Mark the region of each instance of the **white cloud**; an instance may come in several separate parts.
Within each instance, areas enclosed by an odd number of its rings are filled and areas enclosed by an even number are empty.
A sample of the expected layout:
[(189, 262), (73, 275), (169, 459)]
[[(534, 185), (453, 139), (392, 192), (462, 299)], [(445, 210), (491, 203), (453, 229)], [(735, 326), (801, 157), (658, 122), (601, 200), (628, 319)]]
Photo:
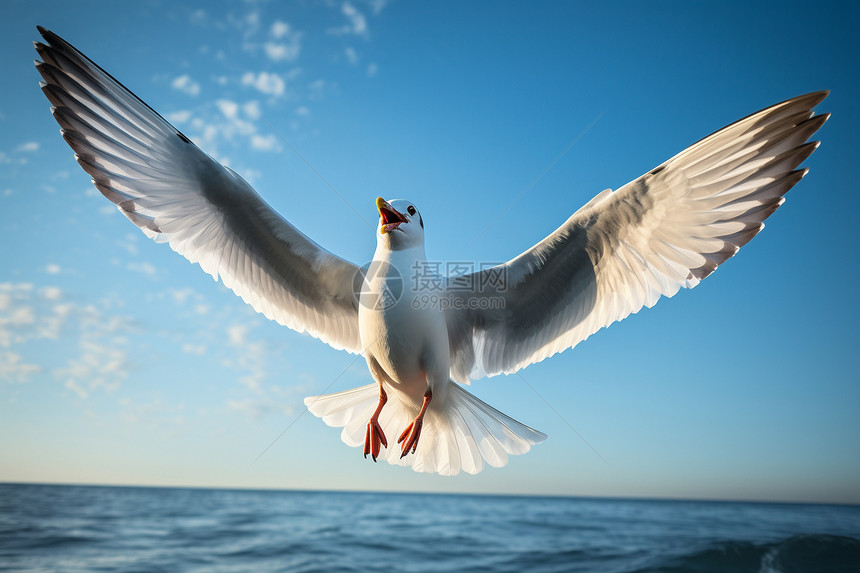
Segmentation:
[(323, 93), (327, 86), (325, 80), (321, 79), (318, 79), (308, 84), (308, 93), (310, 99), (317, 99), (322, 97)]
[(41, 371), (41, 367), (35, 364), (29, 364), (24, 361), (22, 356), (18, 354), (10, 352), (0, 352), (0, 380), (20, 383), (27, 382), (31, 375)]
[(261, 117), (261, 112), (259, 104), (256, 100), (251, 100), (242, 105), (242, 109), (245, 115), (251, 120), (255, 120)]
[(45, 299), (52, 301), (56, 301), (60, 299), (62, 295), (62, 290), (58, 287), (52, 286), (42, 288), (40, 292)]
[(45, 272), (49, 274), (58, 274), (61, 272), (61, 268), (59, 265), (52, 263), (48, 263), (45, 268)]
[[(137, 233), (126, 233), (122, 240), (116, 240), (115, 244), (122, 248), (130, 254), (135, 255), (139, 252), (138, 246), (141, 236)], [(110, 206), (111, 210), (113, 211), (115, 207)]]
[(249, 325), (240, 325), (231, 325), (227, 330), (230, 343), (235, 346), (240, 346), (244, 344), (247, 333), (250, 329)]
[(197, 355), (204, 355), (207, 350), (206, 346), (202, 344), (197, 345), (189, 343), (185, 343), (182, 347), (182, 352), (186, 354)]
[(358, 64), (358, 56), (354, 48), (350, 47), (345, 48), (345, 53), (348, 62), (352, 65)]
[(285, 36), (290, 32), (291, 28), (289, 23), (277, 20), (273, 23), (270, 34), (275, 38), (280, 38)]
[(38, 151), (39, 147), (39, 143), (35, 141), (31, 141), (22, 144), (17, 147), (15, 151), (22, 152), (33, 152)]
[(262, 398), (249, 398), (242, 400), (228, 400), (226, 404), (229, 409), (243, 414), (254, 420), (259, 420), (269, 414), (283, 414), (289, 416), (294, 414), (294, 408), (290, 405), (280, 405), (273, 403), (271, 397), (267, 396)]
[(349, 2), (344, 2), (341, 7), (341, 12), (348, 19), (348, 24), (337, 28), (330, 29), (329, 32), (336, 35), (351, 34), (363, 36), (367, 36), (367, 22), (365, 16)]
[(296, 114), (302, 117), (308, 117), (311, 113), (309, 109), (305, 106), (301, 106), (297, 108), (296, 107), (295, 112)]
[(186, 420), (184, 404), (158, 399), (148, 402), (137, 402), (125, 397), (119, 400), (123, 419), (127, 422), (143, 426), (153, 432), (157, 432), (166, 438), (174, 438), (182, 432)]
[(85, 399), (88, 397), (88, 392), (85, 390), (72, 379), (70, 379), (65, 382), (64, 386), (68, 389), (76, 393), (80, 398)]
[(259, 27), (260, 23), (260, 13), (257, 11), (249, 13), (244, 19), (245, 27), (245, 35), (249, 36), (255, 33)]
[(61, 288), (50, 286), (36, 288), (30, 283), (0, 283), (0, 347), (10, 349), (0, 352), (0, 378), (25, 383), (32, 375), (42, 371), (41, 365), (27, 363), (20, 353), (11, 348), (37, 341), (56, 340), (63, 334), (77, 339), (79, 352), (63, 366), (54, 370), (53, 375), (72, 391), (83, 398), (98, 388), (110, 391), (118, 387), (128, 374), (127, 351), (128, 341), (123, 334), (130, 331), (130, 322), (124, 317), (106, 312), (113, 304), (105, 301), (99, 305), (80, 305), (70, 302), (62, 302), (63, 294)]
[(192, 96), (197, 96), (200, 92), (200, 85), (192, 79), (189, 75), (183, 74), (172, 81), (171, 86), (177, 90)]
[[(301, 50), (301, 45), (302, 33), (293, 29), (289, 23), (277, 19), (272, 25), (270, 29), (270, 35), (272, 39), (266, 41), (263, 45), (263, 49), (267, 57), (276, 62), (287, 61), (295, 61), (299, 57)], [(257, 45), (250, 44), (245, 48), (251, 50), (256, 49)]]
[(172, 123), (177, 123), (181, 124), (187, 122), (191, 118), (192, 112), (187, 110), (179, 110), (166, 115), (167, 120)]
[(207, 19), (207, 13), (202, 9), (197, 9), (190, 14), (190, 20), (192, 24), (198, 25), (202, 25), (206, 23)]
[(27, 162), (27, 158), (21, 157), (16, 159), (9, 156), (4, 152), (0, 151), (0, 164), (11, 164), (16, 163), (24, 166)]
[(157, 269), (150, 263), (146, 262), (134, 263), (127, 263), (126, 268), (134, 272), (138, 272), (148, 276), (153, 277), (157, 275)]
[(254, 149), (264, 151), (276, 151), (281, 150), (275, 135), (271, 134), (263, 135), (255, 134), (251, 136), (251, 147)]
[(291, 62), (297, 60), (300, 54), (301, 48), (299, 36), (294, 36), (289, 43), (266, 42), (264, 45), (264, 51), (271, 60), (276, 62), (285, 61)]
[(220, 99), (215, 102), (217, 106), (224, 116), (230, 119), (236, 119), (238, 114), (239, 106), (237, 103), (230, 100)]
[(251, 86), (264, 94), (278, 97), (284, 94), (286, 86), (284, 79), (276, 73), (271, 73), (263, 71), (256, 75), (252, 72), (246, 72), (242, 78), (242, 84), (246, 86)]
[(371, 63), (367, 66), (367, 76), (370, 77), (374, 77), (376, 76), (378, 72), (378, 68), (377, 64), (375, 62)]
[(388, 0), (371, 0), (370, 4), (374, 13), (375, 14), (379, 14), (385, 7), (388, 3)]
[(171, 289), (169, 293), (174, 302), (178, 305), (184, 305), (189, 298), (194, 294), (194, 290), (190, 288), (178, 289)]
[(225, 366), (245, 371), (246, 375), (239, 377), (239, 382), (245, 385), (248, 389), (257, 394), (263, 393), (262, 384), (268, 376), (265, 369), (266, 357), (266, 347), (263, 341), (252, 341), (247, 337), (253, 324), (235, 324), (228, 327), (227, 332), (230, 344), (236, 351), (236, 360), (225, 360)]
[(86, 398), (89, 393), (97, 389), (102, 389), (109, 392), (115, 391), (128, 376), (129, 367), (125, 349), (116, 345), (115, 339), (111, 339), (111, 344), (105, 344), (83, 337), (79, 342), (80, 353), (63, 367), (55, 370), (54, 375), (59, 379), (63, 380), (66, 387), (75, 392), (82, 398)]
[(57, 287), (44, 287), (38, 290), (39, 296), (34, 296), (35, 290), (31, 283), (1, 283), (0, 288), (0, 347), (7, 348), (33, 340), (48, 339), (56, 339), (68, 316), (67, 305), (56, 304), (51, 308), (48, 303), (57, 303), (62, 297), (62, 291)]

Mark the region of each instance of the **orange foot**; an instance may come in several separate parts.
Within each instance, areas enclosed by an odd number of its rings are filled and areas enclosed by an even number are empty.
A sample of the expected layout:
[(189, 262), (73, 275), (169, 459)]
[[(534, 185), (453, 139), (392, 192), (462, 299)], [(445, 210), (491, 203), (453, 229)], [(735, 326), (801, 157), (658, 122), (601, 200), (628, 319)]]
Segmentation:
[(424, 396), (423, 404), (419, 413), (410, 425), (403, 431), (398, 440), (399, 445), (402, 441), (401, 452), (401, 459), (410, 452), (415, 453), (423, 424), (423, 418), (427, 408), (432, 398), (432, 392), (429, 388)]
[(364, 449), (364, 458), (370, 453), (375, 463), (380, 452), (380, 445), (387, 447), (387, 440), (381, 427), (378, 421), (378, 417), (383, 407), (387, 401), (387, 396), (381, 385), (378, 406), (367, 425)]

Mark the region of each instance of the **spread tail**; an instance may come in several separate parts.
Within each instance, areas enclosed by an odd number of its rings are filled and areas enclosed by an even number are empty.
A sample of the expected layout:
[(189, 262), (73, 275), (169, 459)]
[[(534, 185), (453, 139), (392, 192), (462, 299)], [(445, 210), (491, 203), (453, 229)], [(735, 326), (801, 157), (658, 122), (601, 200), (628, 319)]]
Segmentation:
[[(462, 471), (472, 474), (480, 472), (486, 463), (497, 468), (506, 465), (508, 456), (528, 452), (531, 446), (546, 440), (546, 435), (515, 420), (482, 401), (454, 382), (449, 382), (447, 399), (444, 404), (432, 403), (426, 414), (423, 428), (416, 452), (401, 459), (396, 439), (418, 413), (417, 405), (403, 402), (389, 391), (389, 399), (379, 417), (380, 424), (389, 441), (389, 447), (381, 450), (379, 458), (396, 465), (411, 465), (414, 471), (454, 475)], [(306, 398), (304, 402), (310, 412), (332, 427), (342, 427), (341, 438), (348, 446), (363, 447), (367, 422), (375, 410), (378, 400), (378, 387), (375, 383), (343, 392)]]

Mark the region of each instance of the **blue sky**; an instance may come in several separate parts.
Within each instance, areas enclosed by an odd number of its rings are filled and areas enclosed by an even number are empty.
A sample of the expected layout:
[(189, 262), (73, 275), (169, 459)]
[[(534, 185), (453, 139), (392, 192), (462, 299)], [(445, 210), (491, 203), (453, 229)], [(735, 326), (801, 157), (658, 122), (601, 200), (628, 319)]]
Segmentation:
[[(845, 3), (631, 3), (491, 2), (328, 1), (324, 2), (91, 3), (8, 2), (0, 28), (0, 62), (5, 76), (0, 109), (0, 481), (481, 492), (860, 502), (860, 377), (857, 373), (857, 183), (860, 76), (857, 8)], [(363, 361), (265, 320), (192, 264), (142, 235), (96, 192), (57, 132), (32, 64), (37, 23), (65, 37), (215, 156), (244, 175), (273, 207), (324, 247), (358, 264), (374, 252), (375, 196), (410, 198), (420, 206), (426, 224), (429, 258), (440, 261), (502, 262), (542, 239), (598, 191), (621, 186), (714, 130), (764, 107), (805, 92), (832, 89), (820, 109), (834, 114), (820, 132), (821, 148), (805, 163), (811, 170), (756, 239), (703, 283), (594, 335), (579, 347), (511, 376), (477, 381), (471, 388), (483, 400), (550, 435), (545, 443), (479, 475), (444, 478), (368, 462), (301, 406), (303, 396), (346, 389), (371, 382)], [(283, 142), (288, 141), (336, 192)]]

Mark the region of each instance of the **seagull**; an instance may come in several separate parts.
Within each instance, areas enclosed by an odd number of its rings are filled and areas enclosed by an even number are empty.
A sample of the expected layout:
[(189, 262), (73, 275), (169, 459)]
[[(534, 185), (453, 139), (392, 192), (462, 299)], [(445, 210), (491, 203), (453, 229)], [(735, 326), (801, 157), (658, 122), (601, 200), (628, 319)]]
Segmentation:
[(547, 436), (499, 411), (464, 389), (471, 379), (513, 373), (578, 344), (596, 331), (699, 283), (763, 229), (765, 220), (785, 201), (783, 197), (808, 171), (797, 167), (819, 146), (808, 140), (830, 116), (812, 111), (830, 92), (822, 91), (796, 97), (762, 110), (713, 133), (620, 189), (601, 191), (547, 237), (504, 264), (453, 277), (441, 276), (425, 256), (425, 221), (413, 201), (376, 199), (379, 221), (372, 263), (361, 268), (323, 249), (278, 214), (237, 173), (216, 161), (104, 70), (56, 34), (38, 26), (45, 43), (35, 42), (40, 85), (63, 137), (97, 189), (148, 237), (165, 244), (222, 282), (258, 312), (283, 325), (365, 358), (374, 383), (342, 392), (305, 399), (308, 409), (330, 426), (342, 428), (341, 440), (373, 458), (435, 474), (479, 473), (485, 465), (500, 467)]

